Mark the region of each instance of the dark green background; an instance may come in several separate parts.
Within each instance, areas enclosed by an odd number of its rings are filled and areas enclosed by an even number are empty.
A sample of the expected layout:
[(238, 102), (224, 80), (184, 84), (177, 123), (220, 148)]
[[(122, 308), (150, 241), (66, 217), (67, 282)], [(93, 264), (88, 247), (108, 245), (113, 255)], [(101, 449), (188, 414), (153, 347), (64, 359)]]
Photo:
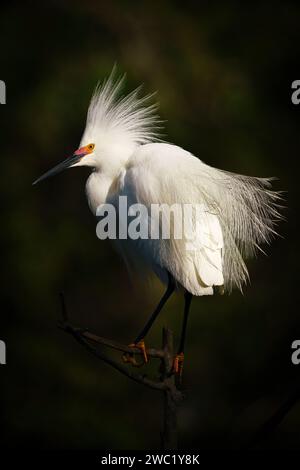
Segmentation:
[[(300, 369), (291, 364), (291, 341), (300, 338), (298, 295), (299, 244), (297, 200), (300, 108), (291, 104), (291, 82), (299, 78), (300, 48), (299, 20), (300, 8), (291, 2), (260, 2), (256, 5), (230, 2), (210, 2), (197, 8), (188, 2), (68, 1), (26, 2), (2, 2), (0, 14), (0, 78), (7, 84), (7, 104), (0, 107), (1, 182), (3, 207), (1, 234), (2, 258), (0, 337), (7, 345), (7, 365), (0, 368), (3, 415), (1, 423), (3, 446), (49, 449), (77, 448), (156, 448), (160, 443), (161, 401), (159, 394), (132, 383), (89, 355), (56, 326), (60, 315), (58, 293), (64, 289), (73, 321), (100, 334), (127, 343), (131, 341), (162, 293), (162, 288), (156, 281), (149, 287), (131, 283), (123, 265), (108, 243), (96, 239), (94, 219), (87, 206), (84, 190), (88, 169), (73, 169), (36, 187), (31, 186), (32, 180), (76, 149), (83, 131), (88, 103), (96, 82), (107, 76), (116, 61), (120, 72), (127, 72), (127, 91), (144, 82), (146, 92), (157, 90), (161, 115), (166, 121), (167, 139), (187, 149), (211, 165), (249, 175), (279, 177), (274, 188), (286, 191), (286, 222), (279, 226), (281, 236), (266, 248), (268, 256), (249, 261), (251, 282), (242, 295), (235, 291), (231, 296), (195, 299), (190, 320), (184, 377), (187, 398), (180, 411), (180, 448), (237, 448), (274, 411), (287, 392), (294, 389)], [(260, 444), (260, 448), (294, 448), (299, 445), (300, 405), (294, 407), (271, 437)], [(178, 333), (181, 321), (182, 298), (174, 297), (149, 335), (148, 344), (159, 345), (162, 325), (168, 325)]]

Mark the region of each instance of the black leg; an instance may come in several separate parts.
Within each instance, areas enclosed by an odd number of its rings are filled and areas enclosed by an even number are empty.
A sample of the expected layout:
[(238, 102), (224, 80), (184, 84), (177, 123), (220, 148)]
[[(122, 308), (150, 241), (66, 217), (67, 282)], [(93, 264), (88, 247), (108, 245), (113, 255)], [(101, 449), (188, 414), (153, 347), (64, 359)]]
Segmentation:
[(164, 294), (156, 308), (150, 317), (146, 324), (136, 338), (134, 342), (136, 344), (140, 342), (146, 335), (165, 304), (174, 291), (175, 289), (175, 284), (173, 279), (169, 274), (169, 279), (168, 286)]
[(184, 348), (186, 335), (187, 325), (190, 308), (191, 303), (193, 295), (186, 291), (185, 293), (185, 297), (184, 316), (182, 329), (180, 342), (178, 350), (178, 354), (182, 353), (184, 352)]

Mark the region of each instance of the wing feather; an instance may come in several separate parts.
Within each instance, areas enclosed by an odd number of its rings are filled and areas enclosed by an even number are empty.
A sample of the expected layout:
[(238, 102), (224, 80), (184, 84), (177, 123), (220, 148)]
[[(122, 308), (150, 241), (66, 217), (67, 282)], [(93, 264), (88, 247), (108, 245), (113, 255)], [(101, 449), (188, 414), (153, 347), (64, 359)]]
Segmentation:
[[(184, 237), (178, 240), (173, 237), (169, 240), (162, 240), (158, 251), (156, 247), (156, 257), (164, 267), (172, 272), (176, 279), (193, 293), (197, 292), (196, 284), (202, 289), (224, 284), (228, 292), (236, 285), (240, 290), (249, 277), (244, 259), (254, 254), (262, 244), (268, 242), (275, 234), (275, 224), (281, 217), (279, 211), (281, 195), (270, 189), (271, 179), (248, 177), (227, 172), (210, 167), (191, 154), (176, 146), (163, 143), (154, 143), (141, 146), (128, 163), (126, 180), (137, 200), (148, 207), (152, 204), (191, 204), (203, 206), (202, 215), (198, 216), (197, 241), (196, 250), (187, 250), (187, 241)], [(190, 222), (195, 225), (196, 220)]]

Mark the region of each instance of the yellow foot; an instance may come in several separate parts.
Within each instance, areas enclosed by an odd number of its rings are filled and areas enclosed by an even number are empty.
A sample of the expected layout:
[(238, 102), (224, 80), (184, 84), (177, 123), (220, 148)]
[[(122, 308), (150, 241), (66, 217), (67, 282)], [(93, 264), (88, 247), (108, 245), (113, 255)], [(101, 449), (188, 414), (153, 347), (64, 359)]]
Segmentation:
[(180, 378), (181, 378), (183, 370), (184, 358), (184, 353), (182, 352), (175, 355), (173, 362), (173, 372)]
[(130, 347), (139, 349), (142, 353), (143, 355), (144, 363), (148, 363), (148, 358), (146, 349), (144, 340), (142, 340), (135, 344), (136, 343), (134, 343), (129, 346)]
[(124, 363), (131, 363), (132, 365), (136, 367), (140, 367), (147, 363), (148, 363), (148, 358), (144, 340), (142, 340), (137, 343), (133, 343), (129, 344), (129, 347), (138, 349), (142, 352), (143, 360), (142, 362), (137, 362), (135, 357), (133, 353), (124, 353), (122, 357)]

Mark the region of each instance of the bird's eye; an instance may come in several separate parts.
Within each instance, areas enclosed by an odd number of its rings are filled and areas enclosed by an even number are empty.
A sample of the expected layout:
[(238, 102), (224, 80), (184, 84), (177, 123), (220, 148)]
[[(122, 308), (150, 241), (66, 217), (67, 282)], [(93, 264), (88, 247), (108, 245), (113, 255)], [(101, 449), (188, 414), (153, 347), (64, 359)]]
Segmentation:
[(89, 144), (88, 147), (89, 150), (92, 151), (94, 150), (95, 146), (95, 144)]

